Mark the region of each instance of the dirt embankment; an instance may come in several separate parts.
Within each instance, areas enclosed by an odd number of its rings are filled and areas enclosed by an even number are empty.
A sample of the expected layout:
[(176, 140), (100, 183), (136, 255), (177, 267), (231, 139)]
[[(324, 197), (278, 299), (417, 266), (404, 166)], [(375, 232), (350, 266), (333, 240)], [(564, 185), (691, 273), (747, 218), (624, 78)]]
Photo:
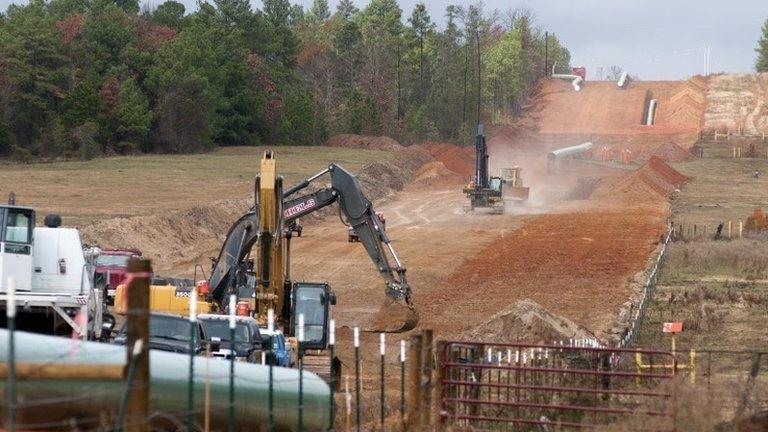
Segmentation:
[(332, 137), (324, 144), (329, 147), (337, 147), (363, 149), (392, 150), (398, 150), (403, 147), (395, 140), (386, 136), (372, 136), (349, 134), (340, 134)]
[(722, 132), (727, 131), (736, 132), (740, 130), (745, 133), (755, 135), (768, 131), (768, 73), (761, 73), (757, 74), (725, 74), (709, 77), (709, 88), (706, 95), (707, 105), (704, 117), (704, 132), (718, 131)]
[(655, 195), (664, 199), (668, 198), (685, 183), (692, 179), (683, 175), (672, 168), (658, 156), (652, 156), (644, 165), (617, 183), (598, 188), (595, 195), (607, 199), (611, 198), (635, 203), (644, 202), (656, 199)]
[[(195, 264), (201, 264), (208, 271), (208, 259), (200, 253), (216, 250), (220, 247), (229, 228), (234, 221), (251, 207), (253, 200), (250, 197), (216, 202), (209, 205), (197, 206), (184, 210), (146, 216), (107, 219), (86, 227), (82, 231), (84, 242), (106, 246), (119, 246), (140, 248), (147, 257), (152, 259), (156, 272), (177, 275), (191, 275)], [(367, 197), (374, 201), (384, 198), (392, 193), (403, 189), (423, 165), (434, 161), (428, 152), (419, 146), (404, 148), (398, 145), (393, 160), (370, 163), (356, 174)], [(304, 223), (316, 221), (323, 217), (336, 212), (335, 208), (331, 207), (319, 211), (303, 219)], [(308, 193), (322, 186), (314, 186), (307, 189)]]

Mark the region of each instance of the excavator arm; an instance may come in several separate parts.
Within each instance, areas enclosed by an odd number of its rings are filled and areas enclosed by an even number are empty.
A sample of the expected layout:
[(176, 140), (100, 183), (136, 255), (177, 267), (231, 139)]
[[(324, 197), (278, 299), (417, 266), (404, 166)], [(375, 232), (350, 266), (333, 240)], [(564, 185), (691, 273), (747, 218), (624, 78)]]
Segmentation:
[(239, 266), (250, 252), (253, 246), (259, 240), (259, 211), (255, 207), (239, 218), (231, 227), (217, 258), (214, 262), (213, 268), (209, 280), (210, 292), (207, 300), (214, 300), (220, 303), (225, 299), (229, 287), (234, 286), (234, 279)]
[[(411, 289), (406, 279), (406, 270), (398, 258), (385, 231), (370, 202), (365, 196), (357, 178), (339, 165), (332, 164), (324, 171), (289, 188), (284, 194), (284, 219), (287, 224), (296, 219), (337, 202), (348, 223), (354, 230), (386, 283), (388, 297), (412, 307)], [(329, 172), (331, 179), (331, 186), (297, 198), (290, 198), (291, 195), (309, 186), (310, 182)], [(394, 262), (394, 266), (389, 262), (385, 247)]]

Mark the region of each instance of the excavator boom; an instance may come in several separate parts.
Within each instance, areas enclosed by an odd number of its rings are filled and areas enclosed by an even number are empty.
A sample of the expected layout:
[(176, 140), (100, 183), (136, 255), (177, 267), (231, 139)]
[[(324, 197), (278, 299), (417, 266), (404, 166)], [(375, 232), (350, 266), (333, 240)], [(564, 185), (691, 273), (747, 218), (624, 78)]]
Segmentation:
[[(284, 216), (286, 224), (305, 215), (337, 202), (347, 222), (354, 230), (385, 282), (387, 299), (367, 330), (374, 331), (399, 332), (410, 330), (418, 324), (418, 315), (412, 303), (411, 289), (406, 279), (406, 270), (397, 256), (389, 238), (370, 201), (365, 196), (357, 178), (339, 165), (331, 164), (326, 170), (289, 188), (284, 195)], [(327, 173), (331, 176), (331, 186), (297, 198), (290, 198), (293, 194), (307, 187), (313, 181)], [(390, 263), (387, 252), (395, 264)]]

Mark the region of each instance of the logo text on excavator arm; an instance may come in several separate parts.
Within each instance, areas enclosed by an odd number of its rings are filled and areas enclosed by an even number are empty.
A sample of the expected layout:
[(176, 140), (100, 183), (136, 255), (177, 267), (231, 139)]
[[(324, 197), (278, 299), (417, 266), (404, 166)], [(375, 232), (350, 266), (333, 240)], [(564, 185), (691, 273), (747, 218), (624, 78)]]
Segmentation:
[(284, 217), (289, 217), (301, 212), (314, 208), (316, 206), (316, 202), (314, 198), (311, 198), (306, 201), (284, 210)]

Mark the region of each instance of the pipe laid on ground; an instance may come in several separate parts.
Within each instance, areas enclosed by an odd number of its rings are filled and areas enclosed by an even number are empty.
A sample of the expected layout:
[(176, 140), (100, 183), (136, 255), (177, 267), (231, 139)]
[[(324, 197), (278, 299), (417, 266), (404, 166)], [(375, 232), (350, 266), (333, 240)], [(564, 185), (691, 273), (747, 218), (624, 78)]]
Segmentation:
[[(16, 382), (18, 404), (17, 429), (51, 429), (45, 424), (58, 424), (72, 420), (87, 429), (97, 428), (107, 418), (115, 419), (125, 385), (124, 381), (91, 380), (41, 381), (29, 380)], [(64, 364), (126, 365), (126, 347), (93, 342), (73, 341), (69, 339), (15, 331), (16, 361), (25, 363)], [(150, 355), (151, 390), (150, 395), (150, 413), (156, 418), (165, 418), (168, 423), (185, 417), (188, 376), (187, 355), (151, 350)], [(235, 406), (238, 431), (258, 431), (267, 423), (268, 409), (269, 367), (255, 364), (235, 363)], [(202, 424), (205, 406), (204, 395), (206, 381), (210, 381), (210, 425), (217, 430), (227, 430), (229, 399), (229, 362), (221, 360), (195, 357), (195, 390), (199, 396), (195, 397), (197, 421)], [(274, 367), (274, 421), (278, 430), (298, 429), (298, 400), (299, 375), (298, 370)], [(306, 371), (303, 375), (303, 421), (305, 430), (326, 430), (330, 423), (330, 388), (318, 375)], [(0, 344), (0, 362), (8, 362), (7, 344)], [(0, 328), (0, 340), (8, 340), (8, 331)], [(209, 362), (207, 374), (205, 363)]]
[(592, 149), (593, 145), (591, 142), (586, 142), (581, 144), (574, 146), (567, 147), (555, 150), (548, 153), (547, 158), (552, 161), (558, 159), (579, 154), (584, 153)]
[(627, 71), (623, 71), (617, 83), (617, 86), (621, 89), (625, 88), (629, 81), (629, 76)]
[(657, 99), (651, 99), (649, 103), (648, 113), (646, 121), (646, 125), (650, 125), (649, 126), (654, 124), (655, 111), (657, 106)]
[(583, 78), (580, 76), (572, 74), (552, 74), (552, 78), (562, 79), (571, 81), (571, 84), (576, 92), (581, 91), (581, 85), (583, 82)]

